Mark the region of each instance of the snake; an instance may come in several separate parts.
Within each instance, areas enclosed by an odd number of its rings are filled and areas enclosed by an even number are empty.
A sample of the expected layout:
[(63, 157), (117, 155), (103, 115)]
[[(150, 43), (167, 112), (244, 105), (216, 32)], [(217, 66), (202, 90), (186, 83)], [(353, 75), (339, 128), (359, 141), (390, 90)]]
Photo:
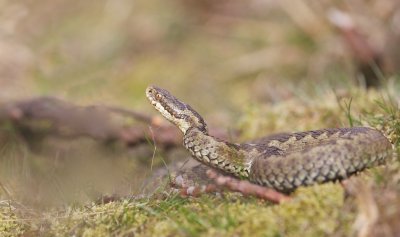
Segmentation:
[(152, 105), (168, 120), (183, 132), (183, 144), (193, 157), (205, 165), (232, 176), (250, 181), (252, 183), (274, 189), (283, 193), (289, 193), (301, 186), (308, 186), (333, 181), (340, 181), (371, 167), (384, 164), (392, 152), (392, 146), (389, 140), (378, 130), (368, 127), (332, 128), (300, 132), (275, 134), (249, 142), (239, 143), (229, 142), (210, 135), (205, 120), (191, 106), (181, 101), (165, 89), (152, 85), (146, 89), (146, 95)]

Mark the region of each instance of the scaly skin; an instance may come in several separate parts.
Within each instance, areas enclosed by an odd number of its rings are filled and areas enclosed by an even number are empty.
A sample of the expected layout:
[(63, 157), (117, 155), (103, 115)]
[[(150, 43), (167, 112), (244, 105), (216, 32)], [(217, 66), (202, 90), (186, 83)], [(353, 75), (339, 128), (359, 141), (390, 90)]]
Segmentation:
[(189, 150), (194, 158), (208, 166), (212, 167), (240, 178), (247, 179), (251, 182), (264, 186), (273, 188), (281, 192), (288, 193), (300, 186), (306, 186), (318, 183), (345, 179), (351, 175), (370, 167), (381, 164), (389, 157), (392, 151), (391, 144), (383, 134), (376, 130), (366, 127), (344, 128), (336, 128), (294, 133), (279, 134), (260, 139), (250, 143), (237, 144), (221, 140), (208, 135), (207, 126), (202, 117), (188, 105), (182, 102), (165, 90), (151, 85), (146, 91), (146, 95), (155, 108), (166, 118), (178, 127), (184, 133), (183, 144)]

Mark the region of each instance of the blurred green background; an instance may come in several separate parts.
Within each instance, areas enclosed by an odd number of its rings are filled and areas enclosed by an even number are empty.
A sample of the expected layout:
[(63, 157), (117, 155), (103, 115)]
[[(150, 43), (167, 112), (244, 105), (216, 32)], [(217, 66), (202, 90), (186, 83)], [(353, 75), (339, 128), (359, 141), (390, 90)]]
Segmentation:
[(347, 10), (367, 39), (381, 49), (386, 43), (385, 36), (391, 28), (396, 2), (387, 0), (348, 3), (344, 1), (302, 1), (298, 2), (258, 0), (248, 2), (234, 1), (184, 1), (130, 1), (126, 0), (69, 2), (71, 1), (1, 1), (1, 68), (2, 100), (38, 95), (56, 95), (76, 102), (115, 104), (148, 111), (152, 110), (144, 101), (143, 91), (148, 84), (155, 84), (167, 88), (205, 113), (223, 110), (229, 113), (236, 113), (255, 101), (268, 102), (280, 102), (303, 90), (320, 91), (327, 87), (340, 88), (355, 84), (355, 73), (350, 50), (343, 42), (343, 38), (328, 21), (328, 11), (338, 7)]

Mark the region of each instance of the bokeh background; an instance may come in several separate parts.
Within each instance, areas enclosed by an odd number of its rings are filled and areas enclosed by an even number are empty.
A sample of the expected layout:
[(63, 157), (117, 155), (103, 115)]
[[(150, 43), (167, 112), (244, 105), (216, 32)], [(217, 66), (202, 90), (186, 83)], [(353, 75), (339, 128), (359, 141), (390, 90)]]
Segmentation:
[(56, 95), (73, 101), (116, 104), (145, 110), (149, 109), (143, 98), (143, 91), (148, 84), (155, 84), (168, 88), (193, 103), (197, 99), (203, 101), (198, 106), (201, 111), (223, 107), (227, 111), (238, 111), (253, 101), (278, 102), (293, 96), (293, 89), (321, 90), (317, 87), (346, 87), (356, 83), (356, 72), (350, 49), (339, 32), (328, 19), (333, 9), (345, 10), (351, 16), (356, 28), (373, 47), (381, 51), (394, 52), (396, 44), (390, 43), (396, 38), (387, 36), (398, 35), (398, 14), (396, 1), (355, 1), (351, 3), (339, 1), (302, 1), (298, 2), (258, 0), (244, 3), (237, 1), (130, 1), (118, 0), (114, 1), (86, 1), (72, 4), (67, 1), (47, 1), (39, 3), (34, 1), (2, 1), (1, 12), (1, 96), (2, 100), (38, 95)]
[[(153, 116), (158, 115), (144, 97), (145, 88), (151, 84), (166, 88), (179, 98), (191, 105), (203, 116), (211, 127), (222, 129), (231, 140), (246, 140), (272, 133), (345, 126), (350, 125), (346, 110), (353, 100), (352, 113), (356, 116), (372, 107), (376, 99), (382, 98), (381, 89), (396, 97), (399, 91), (398, 75), (400, 66), (400, 5), (394, 0), (323, 1), (315, 0), (289, 1), (253, 0), (249, 1), (177, 0), (168, 1), (156, 0), (38, 1), (26, 0), (22, 1), (0, 0), (0, 104), (4, 106), (13, 101), (41, 96), (53, 96), (77, 105), (104, 105), (125, 108)], [(148, 143), (133, 147), (116, 144), (107, 144), (88, 138), (64, 139), (47, 137), (34, 147), (18, 135), (9, 123), (1, 126), (0, 161), (1, 198), (13, 200), (31, 208), (46, 209), (72, 203), (87, 203), (105, 195), (136, 195), (149, 193), (149, 180), (175, 162), (188, 160), (189, 154), (179, 148), (165, 150), (152, 142), (152, 137), (148, 137)], [(368, 86), (367, 77), (380, 81), (381, 86)], [(132, 125), (138, 122), (122, 120), (124, 124)]]

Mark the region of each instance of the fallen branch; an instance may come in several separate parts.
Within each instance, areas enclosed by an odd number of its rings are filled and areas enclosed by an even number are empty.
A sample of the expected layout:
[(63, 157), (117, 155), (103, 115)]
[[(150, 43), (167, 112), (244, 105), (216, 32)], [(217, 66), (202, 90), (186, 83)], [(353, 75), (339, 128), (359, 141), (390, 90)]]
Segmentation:
[(276, 191), (275, 190), (251, 183), (245, 180), (239, 180), (235, 178), (228, 176), (221, 175), (211, 169), (207, 171), (207, 176), (215, 182), (217, 186), (222, 186), (227, 188), (232, 191), (236, 191), (241, 193), (244, 195), (252, 195), (256, 197), (276, 203), (279, 203), (290, 200), (292, 199), (288, 196), (283, 194)]
[[(96, 105), (94, 106), (80, 106), (69, 103), (53, 97), (40, 97), (27, 100), (4, 104), (0, 108), (0, 123), (10, 123), (15, 130), (27, 141), (36, 140), (48, 136), (55, 136), (67, 139), (72, 139), (80, 137), (89, 137), (96, 140), (108, 142), (111, 141), (119, 141), (130, 146), (134, 146), (143, 143), (148, 143), (152, 136), (149, 127), (154, 127), (153, 131), (158, 134), (154, 137), (157, 145), (168, 147), (180, 145), (181, 141), (179, 131), (173, 127), (165, 124), (160, 123), (158, 119), (139, 112), (122, 108)], [(133, 125), (128, 125), (126, 121), (127, 118), (141, 123)]]
[(208, 193), (223, 192), (224, 188), (230, 191), (242, 193), (244, 195), (251, 195), (264, 200), (270, 201), (274, 203), (281, 203), (292, 199), (288, 196), (272, 189), (251, 183), (245, 180), (240, 180), (234, 177), (220, 173), (204, 165), (197, 165), (182, 172), (172, 180), (171, 185), (181, 196), (186, 197), (188, 196), (197, 197), (203, 194)]

